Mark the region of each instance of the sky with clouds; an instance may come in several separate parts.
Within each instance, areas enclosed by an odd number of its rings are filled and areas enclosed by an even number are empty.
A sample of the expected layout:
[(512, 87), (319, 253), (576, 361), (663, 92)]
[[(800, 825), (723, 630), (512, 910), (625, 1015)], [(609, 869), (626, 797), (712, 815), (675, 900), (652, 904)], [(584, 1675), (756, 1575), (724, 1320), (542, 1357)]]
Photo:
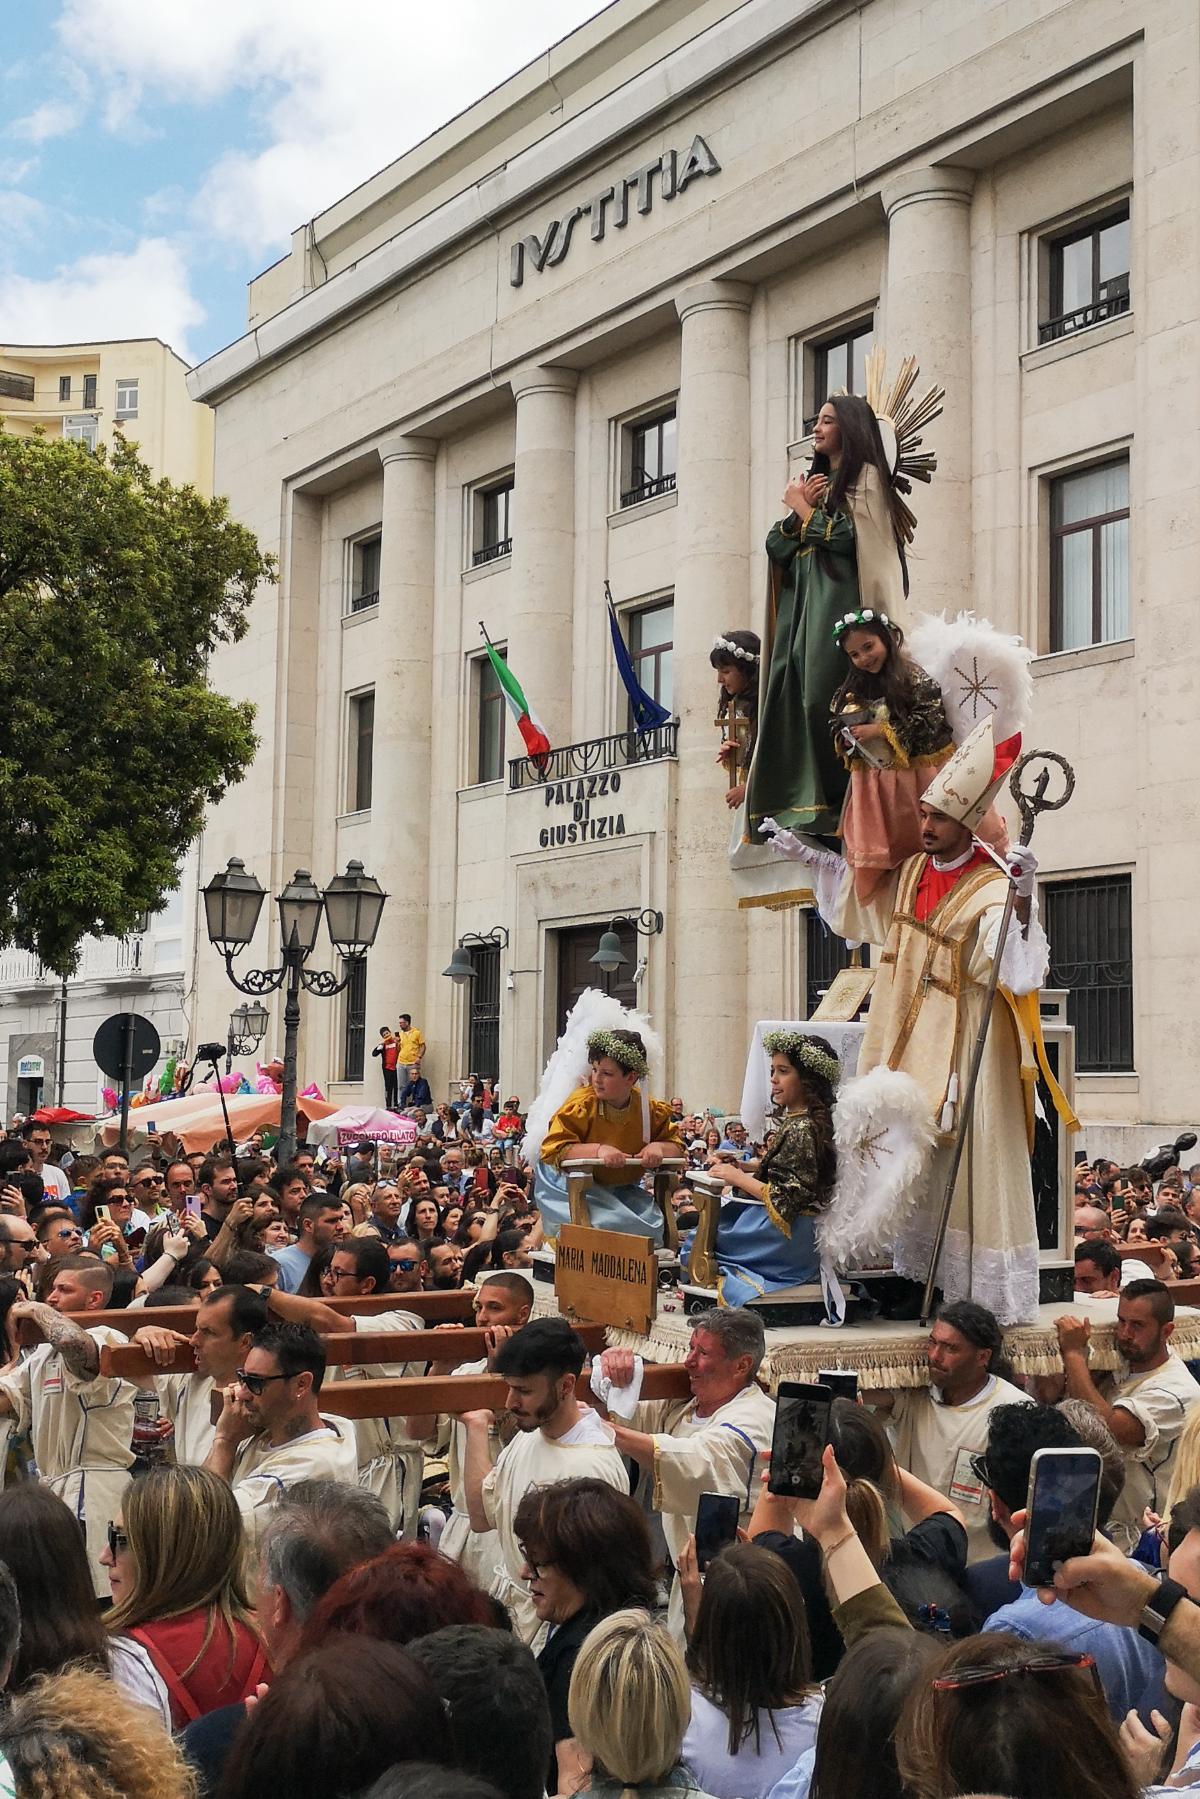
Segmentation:
[(246, 281), (287, 250), (292, 230), (410, 147), (603, 7), (600, 0), (266, 0), (0, 0), (6, 52), (0, 81), (0, 341), (51, 342), (151, 335), (163, 338), (189, 360), (199, 360), (244, 332)]

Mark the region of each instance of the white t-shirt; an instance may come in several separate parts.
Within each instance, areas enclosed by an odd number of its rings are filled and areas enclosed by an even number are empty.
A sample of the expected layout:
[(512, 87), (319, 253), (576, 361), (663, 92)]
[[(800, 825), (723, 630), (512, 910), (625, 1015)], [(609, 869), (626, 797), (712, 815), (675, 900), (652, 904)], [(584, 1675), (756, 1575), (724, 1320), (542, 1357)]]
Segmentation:
[(1164, 1366), (1135, 1374), (1123, 1362), (1114, 1373), (1102, 1375), (1096, 1383), (1099, 1391), (1113, 1406), (1129, 1411), (1141, 1424), (1146, 1435), (1140, 1447), (1123, 1446), (1126, 1482), (1110, 1519), (1114, 1542), (1131, 1549), (1140, 1536), (1142, 1514), (1147, 1505), (1159, 1510), (1165, 1501), (1177, 1439), (1191, 1410), (1200, 1402), (1200, 1388), (1176, 1353), (1170, 1352)]
[(72, 1189), (68, 1178), (61, 1168), (48, 1162), (43, 1165), (39, 1178), (43, 1181), (44, 1191), (62, 1201), (66, 1201)]
[(968, 1561), (973, 1562), (994, 1555), (996, 1549), (987, 1532), (990, 1509), (986, 1491), (970, 1467), (970, 1456), (986, 1452), (990, 1411), (1000, 1405), (1030, 1403), (1028, 1394), (993, 1374), (978, 1394), (964, 1404), (951, 1407), (942, 1400), (936, 1388), (904, 1389), (898, 1392), (888, 1425), (898, 1464), (949, 1498), (961, 1511), (968, 1533)]
[(772, 1788), (814, 1745), (824, 1697), (818, 1691), (799, 1705), (776, 1709), (772, 1719), (763, 1711), (759, 1716), (759, 1749), (755, 1751), (753, 1733), (732, 1756), (728, 1748), (729, 1721), (726, 1715), (703, 1694), (693, 1688), (691, 1717), (683, 1741), (680, 1758), (694, 1776), (698, 1786), (713, 1799), (766, 1799)]

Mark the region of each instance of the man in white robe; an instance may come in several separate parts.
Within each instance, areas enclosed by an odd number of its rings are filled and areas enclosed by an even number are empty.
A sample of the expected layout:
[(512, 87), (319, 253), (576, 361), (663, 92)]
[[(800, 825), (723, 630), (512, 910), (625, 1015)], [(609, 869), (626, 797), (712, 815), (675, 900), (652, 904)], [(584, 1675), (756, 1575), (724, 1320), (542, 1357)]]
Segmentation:
[[(627, 1421), (617, 1415), (616, 1391), (629, 1388), (635, 1381), (635, 1358), (630, 1350), (604, 1350), (593, 1386), (609, 1392), (607, 1409), (618, 1449), (653, 1476), (653, 1507), (660, 1513), (667, 1546), (675, 1565), (694, 1529), (700, 1496), (705, 1493), (739, 1497), (744, 1528), (757, 1500), (762, 1454), (770, 1449), (776, 1409), (774, 1401), (757, 1385), (755, 1377), (766, 1352), (762, 1320), (750, 1310), (713, 1308), (696, 1316), (685, 1366), (691, 1388), (690, 1399), (640, 1402)], [(667, 1622), (679, 1641), (683, 1640), (683, 1600), (677, 1575), (671, 1589)]]
[[(159, 1398), (161, 1413), (174, 1427), (172, 1446), (175, 1463), (203, 1466), (215, 1437), (214, 1398), (219, 1402), (220, 1390), (233, 1381), (252, 1344), (253, 1338), (269, 1322), (266, 1302), (258, 1292), (242, 1286), (227, 1285), (213, 1291), (199, 1305), (195, 1332), (189, 1337), (163, 1327), (143, 1326), (134, 1333), (133, 1341), (148, 1352), (165, 1371), (140, 1384), (151, 1385)], [(169, 1371), (180, 1348), (191, 1347), (195, 1357), (195, 1373)]]
[(103, 1599), (110, 1596), (107, 1572), (98, 1559), (107, 1542), (107, 1524), (119, 1509), (134, 1457), (131, 1447), (137, 1386), (127, 1380), (100, 1375), (100, 1346), (125, 1344), (122, 1334), (106, 1326), (86, 1328), (87, 1313), (102, 1310), (112, 1293), (113, 1275), (107, 1264), (88, 1257), (63, 1257), (45, 1303), (16, 1301), (8, 1314), (14, 1323), (26, 1317), (42, 1328), (46, 1341), (8, 1366), (0, 1377), (0, 1415), (12, 1418), (18, 1431), (29, 1435), (39, 1476), (69, 1507), (84, 1528), (95, 1593)]
[(305, 1325), (271, 1323), (256, 1335), (241, 1371), (224, 1391), (224, 1404), (205, 1466), (228, 1481), (243, 1517), (249, 1540), (253, 1542), (282, 1491), (301, 1480), (328, 1479), (357, 1485), (358, 1459), (355, 1435), (349, 1422), (321, 1415), (317, 1401), (325, 1370), (325, 1355), (319, 1336)]
[[(410, 1436), (436, 1444), (446, 1458), (452, 1509), (437, 1544), (441, 1555), (459, 1563), (475, 1583), (487, 1591), (491, 1586), (501, 1559), (499, 1540), (494, 1530), (473, 1531), (468, 1513), (465, 1482), (467, 1430), (461, 1418), (452, 1413), (435, 1416), (417, 1415), (405, 1421)], [(502, 1343), (528, 1322), (534, 1298), (531, 1282), (512, 1270), (489, 1275), (473, 1298), (475, 1325), (487, 1331), (488, 1355), (469, 1362), (441, 1361), (431, 1364), (430, 1375), (477, 1376), (489, 1373)], [(493, 1415), (488, 1447), (489, 1464), (493, 1466), (503, 1446), (499, 1416)], [(438, 1326), (451, 1348), (459, 1325)]]
[(507, 1383), (506, 1403), (518, 1431), (490, 1467), (489, 1435), (493, 1423), (491, 1411), (467, 1411), (461, 1419), (466, 1429), (465, 1485), (468, 1514), (473, 1531), (497, 1531), (501, 1556), (490, 1591), (509, 1608), (516, 1636), (530, 1644), (541, 1626), (521, 1574), (525, 1558), (513, 1525), (518, 1506), (529, 1488), (584, 1477), (601, 1479), (625, 1494), (630, 1482), (610, 1425), (576, 1398), (576, 1383), (587, 1356), (583, 1341), (564, 1319), (552, 1317), (533, 1320), (501, 1345), (495, 1357), (495, 1370)]

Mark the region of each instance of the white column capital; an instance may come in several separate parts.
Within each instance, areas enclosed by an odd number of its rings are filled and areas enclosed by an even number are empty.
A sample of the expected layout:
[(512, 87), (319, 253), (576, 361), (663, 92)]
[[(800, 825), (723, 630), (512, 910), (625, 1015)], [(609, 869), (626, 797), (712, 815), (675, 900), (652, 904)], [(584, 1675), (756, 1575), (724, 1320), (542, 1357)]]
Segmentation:
[(416, 436), (401, 435), (382, 441), (378, 446), (380, 461), (386, 467), (388, 463), (407, 460), (432, 461), (436, 459), (438, 448), (438, 440)]
[(724, 310), (748, 313), (753, 299), (753, 288), (748, 284), (725, 280), (710, 280), (685, 289), (675, 297), (675, 307), (681, 323), (697, 312)]
[(888, 218), (906, 206), (919, 203), (936, 202), (969, 205), (975, 184), (974, 170), (951, 167), (919, 167), (905, 171), (885, 180), (881, 187), (881, 198)]
[(553, 368), (536, 365), (529, 365), (513, 371), (508, 377), (515, 399), (518, 403), (525, 395), (536, 392), (574, 396), (578, 383), (578, 371), (568, 368)]

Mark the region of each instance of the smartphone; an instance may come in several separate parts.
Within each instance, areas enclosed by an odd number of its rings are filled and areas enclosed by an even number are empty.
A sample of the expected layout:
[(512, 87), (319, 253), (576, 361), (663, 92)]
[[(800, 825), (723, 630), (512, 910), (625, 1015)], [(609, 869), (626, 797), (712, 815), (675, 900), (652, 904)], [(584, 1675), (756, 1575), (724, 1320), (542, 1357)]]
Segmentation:
[(105, 1204), (97, 1204), (95, 1208), (95, 1219), (100, 1222), (111, 1223), (111, 1217), (110, 1208)]
[(813, 1500), (819, 1494), (823, 1480), (822, 1453), (829, 1439), (829, 1425), (833, 1394), (828, 1385), (780, 1382), (777, 1393), (777, 1408), (772, 1443), (768, 1490), (776, 1495)]
[(1096, 1529), (1103, 1460), (1095, 1448), (1038, 1449), (1032, 1459), (1027, 1501), (1026, 1556), (1023, 1583), (1031, 1587), (1051, 1586), (1056, 1566), (1067, 1559), (1090, 1553)]
[(186, 1215), (199, 1220), (202, 1214), (202, 1197), (198, 1194), (189, 1194), (184, 1198), (183, 1210)]
[(858, 1397), (858, 1376), (856, 1371), (834, 1370), (818, 1369), (818, 1381), (823, 1385), (828, 1387), (835, 1398), (844, 1398), (856, 1404)]
[(740, 1513), (739, 1497), (702, 1493), (699, 1499), (696, 1518), (695, 1535), (698, 1568), (703, 1573), (722, 1549), (735, 1541)]
[(489, 1169), (483, 1164), (476, 1166), (473, 1172), (474, 1186), (478, 1192), (490, 1193)]

